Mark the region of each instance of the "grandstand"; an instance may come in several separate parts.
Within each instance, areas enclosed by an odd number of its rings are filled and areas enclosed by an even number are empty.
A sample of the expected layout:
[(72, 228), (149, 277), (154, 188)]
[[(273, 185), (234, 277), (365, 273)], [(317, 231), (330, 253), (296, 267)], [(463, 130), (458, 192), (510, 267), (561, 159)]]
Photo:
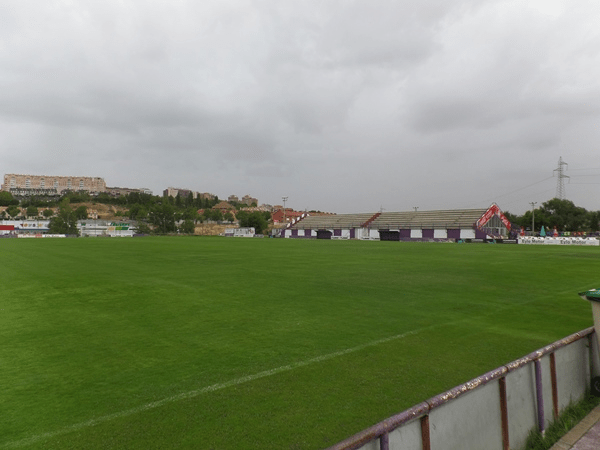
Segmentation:
[(401, 240), (450, 240), (473, 239), (500, 239), (508, 236), (512, 226), (495, 203), (488, 208), (449, 210), (394, 212), (368, 213), (315, 216), (307, 215), (299, 219), (285, 229), (282, 237), (299, 238)]
[(415, 227), (436, 229), (444, 228), (449, 229), (471, 227), (485, 213), (486, 209), (470, 209), (468, 210), (452, 210), (430, 211), (394, 212), (383, 213), (372, 222), (371, 226), (380, 229), (384, 229), (417, 228)]
[(284, 237), (298, 238), (299, 237), (310, 238), (312, 237), (330, 239), (351, 239), (356, 238), (356, 230), (364, 228), (369, 221), (374, 217), (374, 213), (358, 213), (356, 214), (348, 214), (318, 215), (312, 216), (309, 214), (302, 217), (288, 227), (284, 232)]

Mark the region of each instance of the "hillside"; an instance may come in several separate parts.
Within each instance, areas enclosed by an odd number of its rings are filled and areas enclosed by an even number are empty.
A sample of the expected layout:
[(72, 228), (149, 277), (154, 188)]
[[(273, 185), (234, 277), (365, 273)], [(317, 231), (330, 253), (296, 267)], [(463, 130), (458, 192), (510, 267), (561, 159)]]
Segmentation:
[(98, 214), (98, 219), (105, 220), (120, 220), (124, 218), (115, 214), (118, 212), (126, 213), (127, 208), (120, 206), (110, 205), (101, 203), (85, 202), (83, 203), (71, 203), (70, 205), (72, 209), (76, 209), (81, 206), (85, 206), (88, 210), (88, 215), (92, 216), (92, 211), (96, 211)]

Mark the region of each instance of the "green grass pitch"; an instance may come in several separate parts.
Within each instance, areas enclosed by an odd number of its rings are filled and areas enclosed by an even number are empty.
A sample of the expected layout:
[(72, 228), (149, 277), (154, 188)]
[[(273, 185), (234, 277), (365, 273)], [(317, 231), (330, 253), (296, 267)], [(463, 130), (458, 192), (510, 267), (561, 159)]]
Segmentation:
[(591, 306), (576, 295), (581, 290), (600, 286), (600, 249), (594, 248), (267, 239), (173, 238), (0, 240), (0, 448), (94, 448), (311, 449), (327, 447), (397, 412), (592, 324)]

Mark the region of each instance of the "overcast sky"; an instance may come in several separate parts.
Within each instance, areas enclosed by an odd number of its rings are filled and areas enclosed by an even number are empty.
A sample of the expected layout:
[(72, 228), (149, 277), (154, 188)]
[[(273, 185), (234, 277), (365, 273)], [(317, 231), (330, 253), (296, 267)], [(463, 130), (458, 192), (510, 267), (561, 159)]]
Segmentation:
[(558, 158), (565, 160), (565, 197), (590, 210), (600, 210), (600, 2), (549, 0), (507, 1), (483, 0), (243, 1), (8, 0), (0, 2), (0, 172), (42, 175), (101, 176), (109, 186), (151, 188), (156, 195), (169, 186), (214, 193), (220, 197), (252, 195), (261, 203), (280, 204), (282, 196), (288, 196), (287, 207), (344, 213), (357, 212), (445, 209), (486, 207), (496, 201), (501, 209), (521, 214), (535, 201), (538, 205), (556, 196)]

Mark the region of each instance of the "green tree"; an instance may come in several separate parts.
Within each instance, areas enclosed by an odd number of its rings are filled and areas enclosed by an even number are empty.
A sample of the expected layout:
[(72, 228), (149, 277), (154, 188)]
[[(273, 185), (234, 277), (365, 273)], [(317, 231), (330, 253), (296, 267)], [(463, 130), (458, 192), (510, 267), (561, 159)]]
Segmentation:
[(155, 201), (153, 196), (149, 194), (138, 192), (130, 192), (126, 197), (126, 202), (131, 205), (136, 204), (148, 206), (152, 205)]
[(81, 205), (76, 209), (74, 213), (77, 220), (84, 220), (88, 218), (87, 209), (87, 207), (83, 205)]
[(152, 231), (148, 224), (144, 222), (138, 222), (134, 229), (136, 233), (141, 234), (151, 234)]
[(86, 191), (74, 191), (66, 194), (65, 197), (70, 199), (70, 203), (80, 203), (87, 202), (91, 200), (91, 195)]
[(182, 215), (182, 219), (194, 223), (198, 220), (199, 215), (197, 209), (193, 207), (188, 207), (183, 211)]
[(194, 200), (193, 202), (193, 206), (197, 209), (202, 209), (203, 207), (203, 200), (202, 196), (198, 195)]
[(195, 225), (194, 221), (188, 219), (183, 221), (179, 228), (180, 233), (190, 234), (194, 234), (195, 230)]
[(185, 201), (185, 206), (188, 207), (192, 206), (194, 203), (194, 199), (193, 194), (191, 191), (186, 198)]
[(222, 221), (223, 219), (223, 212), (219, 209), (212, 209), (212, 219), (215, 221)]
[(600, 211), (596, 211), (594, 212), (589, 212), (589, 221), (588, 225), (591, 232), (597, 232), (600, 228)]
[(10, 205), (6, 210), (7, 214), (12, 218), (14, 219), (15, 218), (19, 215), (21, 211), (18, 207), (14, 205)]
[(136, 219), (139, 220), (146, 220), (148, 216), (149, 213), (147, 208), (145, 206), (141, 206), (138, 211), (136, 215)]
[(593, 231), (600, 229), (600, 211), (596, 212), (590, 212), (581, 207), (576, 206), (572, 201), (554, 198), (545, 202), (538, 208), (533, 211), (529, 210), (525, 212), (522, 216), (515, 216), (507, 212), (505, 214), (513, 224), (530, 228), (532, 223), (532, 216), (534, 213), (535, 231), (538, 233), (542, 225), (548, 230), (552, 230), (555, 226), (559, 231), (584, 231), (588, 230)]
[(147, 208), (143, 205), (139, 204), (133, 204), (127, 213), (128, 217), (133, 220), (143, 220), (147, 218), (148, 216), (148, 212)]
[(58, 214), (50, 219), (49, 230), (51, 234), (60, 234), (75, 235), (79, 236), (79, 231), (77, 228), (77, 220), (75, 214), (69, 204), (68, 199), (61, 201)]
[[(584, 208), (576, 206), (572, 201), (554, 198), (543, 203), (540, 209), (540, 214), (539, 223), (551, 228), (555, 226), (560, 230), (576, 231), (580, 231), (586, 226), (589, 219), (587, 212)], [(538, 217), (537, 210), (535, 220), (537, 229)]]
[(101, 192), (103, 193), (99, 193), (95, 198), (95, 202), (96, 201), (99, 203), (108, 204), (112, 204), (114, 203), (114, 199), (110, 194), (106, 192)]
[(29, 217), (38, 217), (39, 213), (38, 209), (37, 207), (33, 205), (29, 205), (26, 210), (26, 216)]
[(17, 205), (19, 204), (19, 201), (14, 198), (13, 195), (9, 192), (4, 191), (0, 191), (0, 206), (4, 206)]
[(203, 214), (204, 219), (209, 220), (216, 221), (220, 221), (223, 219), (223, 215), (220, 209), (206, 209)]
[(54, 215), (54, 212), (50, 209), (45, 209), (42, 213), (45, 218), (48, 218)]
[(213, 197), (215, 198), (210, 199), (206, 199), (206, 202), (204, 208), (211, 208), (220, 202), (218, 196)]
[(264, 234), (268, 229), (268, 221), (263, 213), (256, 211), (250, 213), (246, 211), (240, 211), (237, 216), (238, 222), (239, 220), (240, 227), (254, 227), (257, 234)]
[(155, 205), (152, 209), (149, 215), (150, 222), (154, 227), (154, 232), (158, 234), (165, 234), (177, 231), (176, 230), (176, 225), (177, 215), (174, 206), (166, 202), (163, 204)]
[(235, 219), (232, 213), (230, 212), (228, 212), (223, 215), (223, 220), (230, 222), (233, 222)]

